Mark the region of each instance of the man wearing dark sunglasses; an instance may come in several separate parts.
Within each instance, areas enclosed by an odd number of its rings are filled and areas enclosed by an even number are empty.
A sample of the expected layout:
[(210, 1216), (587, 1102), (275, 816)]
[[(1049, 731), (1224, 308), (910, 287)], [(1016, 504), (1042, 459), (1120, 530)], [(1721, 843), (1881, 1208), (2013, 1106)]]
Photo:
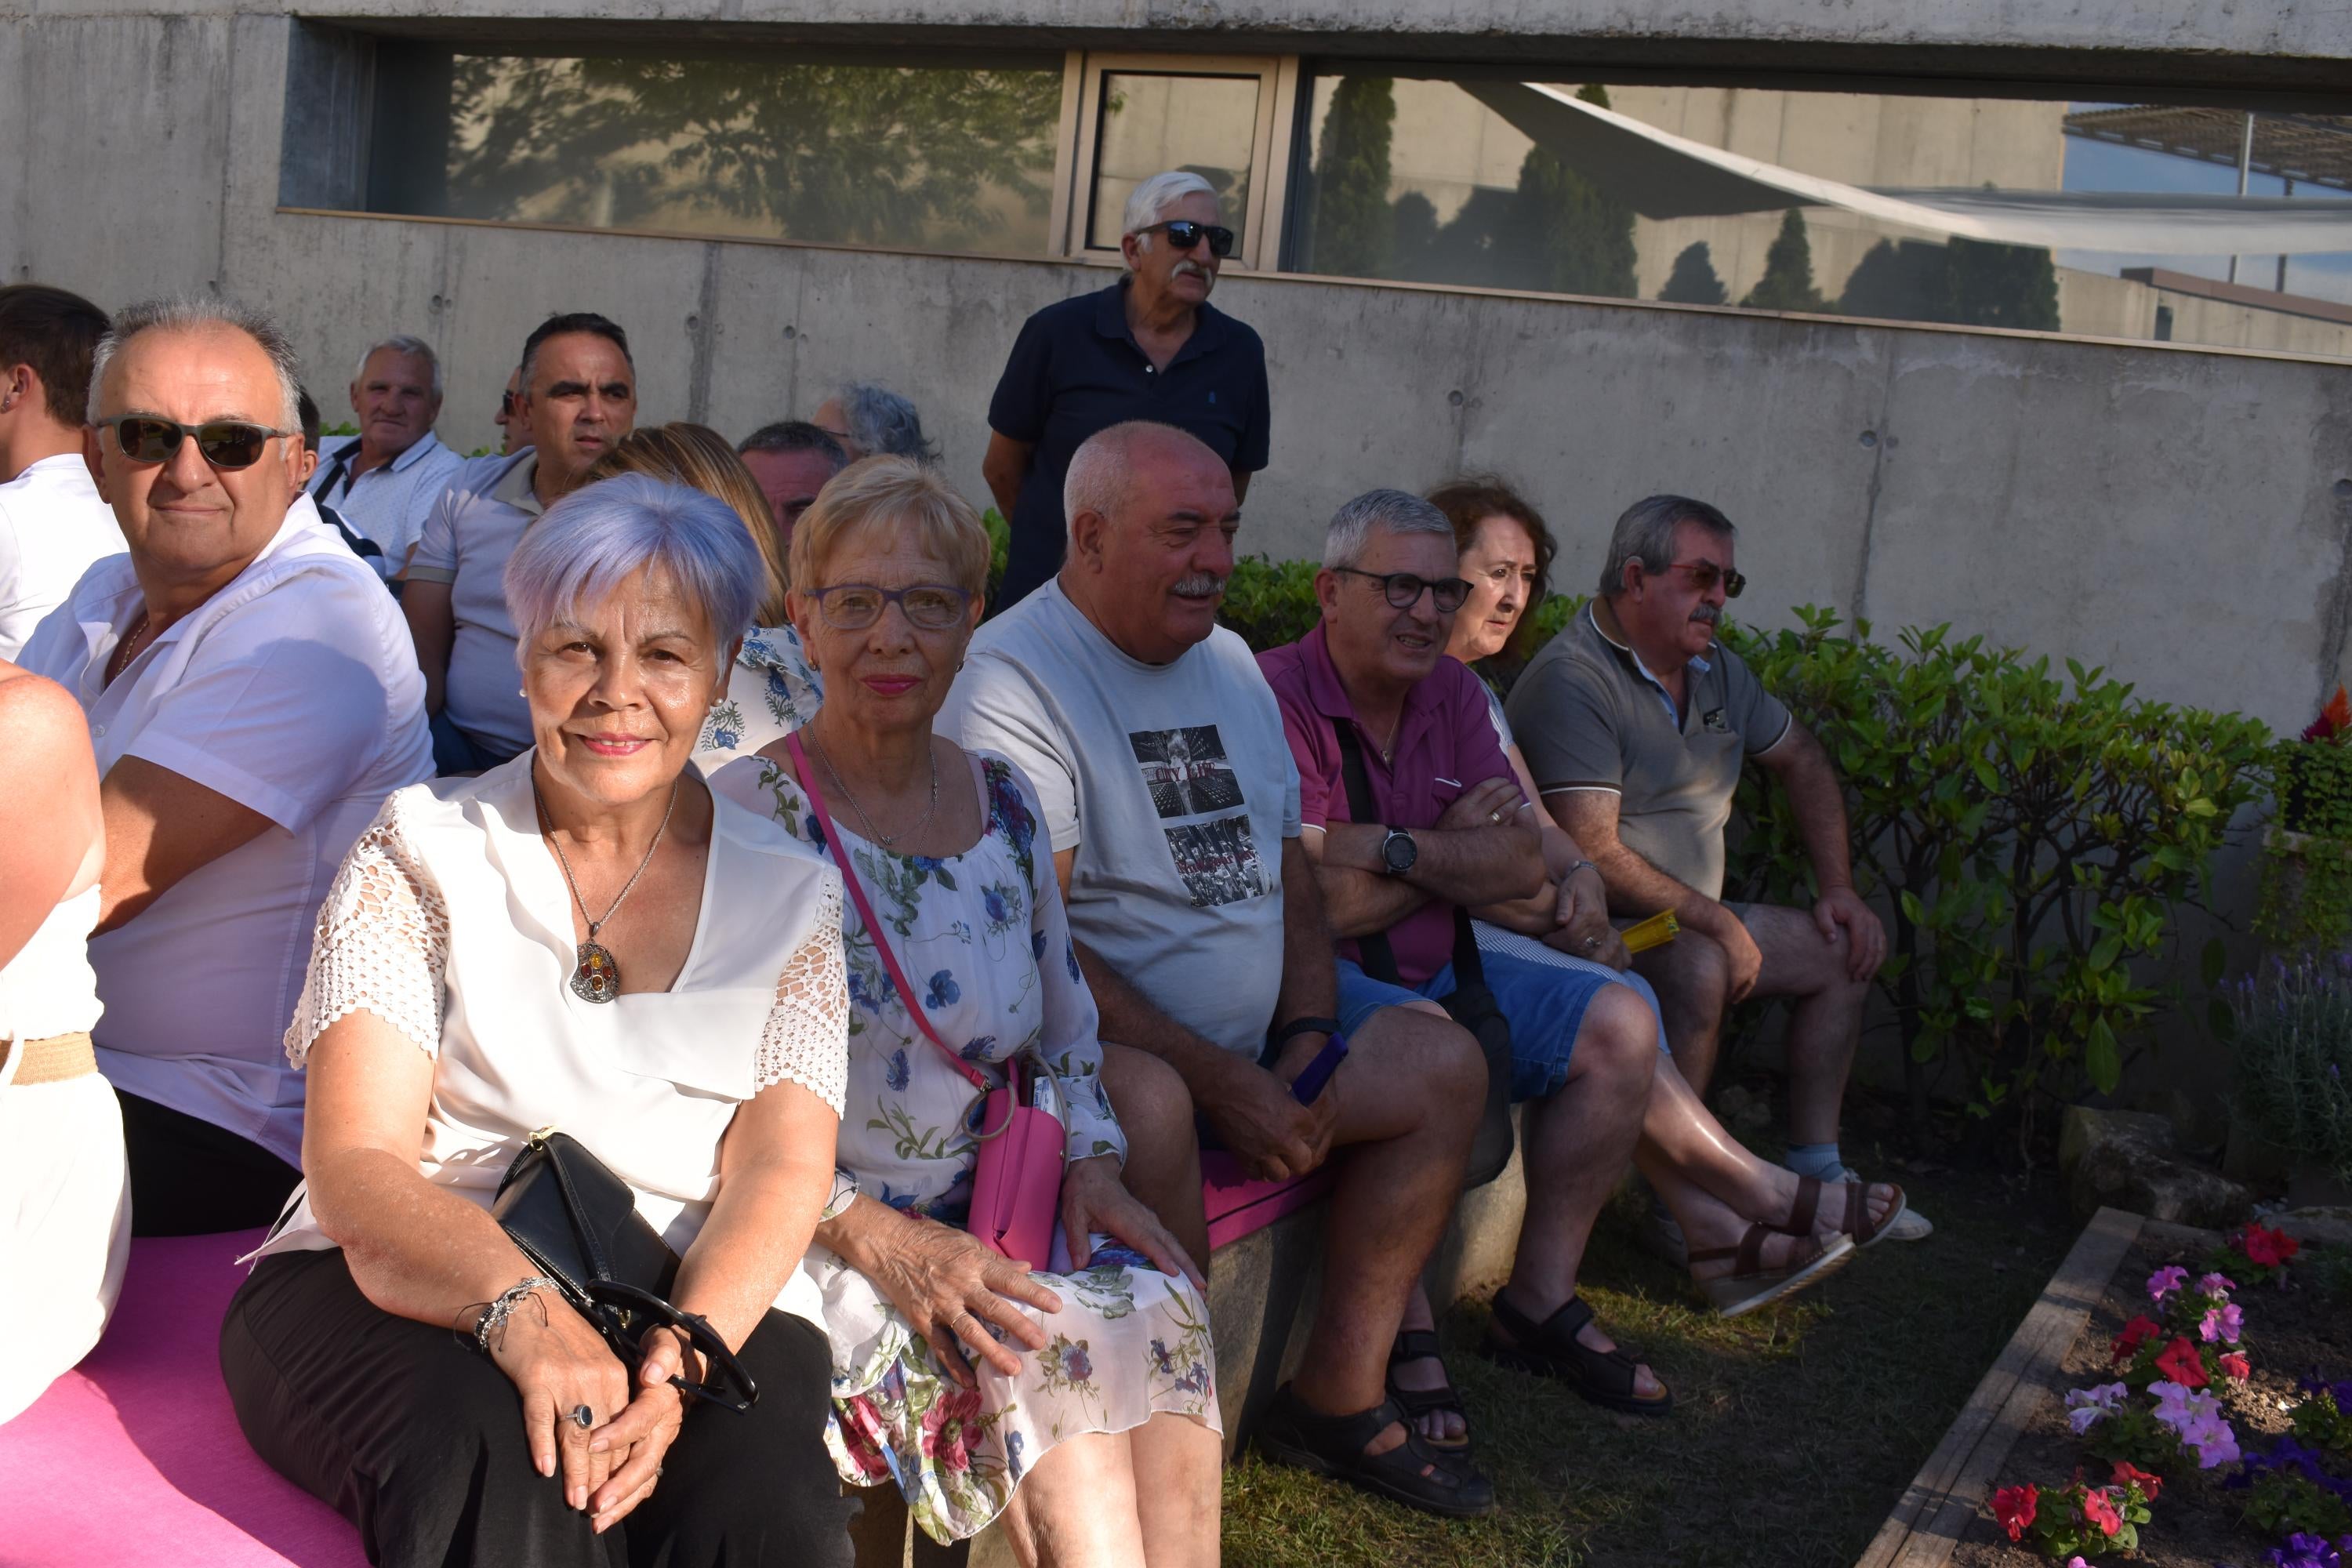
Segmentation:
[(1065, 479), (1077, 447), (1099, 431), (1133, 419), (1174, 426), (1203, 442), (1226, 464), (1237, 500), (1245, 497), (1251, 475), (1268, 462), (1269, 423), (1264, 346), (1255, 331), (1207, 304), (1208, 297), (1235, 242), (1213, 185), (1197, 174), (1171, 171), (1141, 182), (1127, 201), (1119, 245), (1129, 270), (1113, 287), (1047, 306), (1024, 324), (992, 400), (983, 474), (1012, 530), (1011, 551), (997, 605), (1013, 605), (1059, 570), (1066, 549)]
[(93, 565), (25, 649), (25, 666), (64, 685), (84, 706), (100, 769), (106, 835), (99, 919), (88, 950), (106, 1009), (94, 1035), (99, 1064), (121, 1100), (138, 1235), (223, 1232), (269, 1223), (298, 1179), (304, 1093), (279, 1039), (302, 983), (320, 896), (388, 794), (431, 773), (419, 679), (395, 605), (299, 489), (309, 467), (299, 430), (294, 354), (266, 318), (223, 302), (164, 301), (123, 310), (97, 350), (83, 454), (129, 548)]
[(626, 333), (616, 323), (593, 312), (550, 316), (526, 340), (507, 428), (529, 433), (511, 456), (474, 458), (458, 468), (429, 514), (408, 563), (402, 601), (425, 679), (437, 766), (443, 773), (475, 773), (509, 759), (530, 743), (529, 711), (516, 680), (516, 635), (503, 593), (504, 564), (529, 526), (549, 506), (581, 485), (595, 460), (635, 426), (636, 388)]
[[(1507, 718), (1550, 814), (1599, 865), (1614, 914), (1636, 918), (1673, 910), (1682, 935), (1635, 960), (1658, 994), (1669, 1041), (1682, 1076), (1703, 1095), (1710, 1079), (1726, 1006), (1748, 996), (1792, 999), (1785, 1041), (1790, 1067), (1790, 1168), (1831, 1184), (1849, 1177), (1839, 1151), (1839, 1113), (1870, 984), (1886, 952), (1882, 923), (1853, 889), (1842, 785), (1824, 750), (1716, 635), (1727, 605), (1746, 585), (1734, 563), (1738, 531), (1717, 508), (1689, 498), (1660, 494), (1633, 505), (1616, 522), (1597, 598), (1528, 666), (1508, 699)], [(1744, 765), (1751, 760), (1786, 792), (1811, 859), (1817, 896), (1810, 910), (1723, 901), (1726, 826)], [(1906, 1208), (1882, 1234), (1914, 1241), (1933, 1230), (1926, 1217)]]

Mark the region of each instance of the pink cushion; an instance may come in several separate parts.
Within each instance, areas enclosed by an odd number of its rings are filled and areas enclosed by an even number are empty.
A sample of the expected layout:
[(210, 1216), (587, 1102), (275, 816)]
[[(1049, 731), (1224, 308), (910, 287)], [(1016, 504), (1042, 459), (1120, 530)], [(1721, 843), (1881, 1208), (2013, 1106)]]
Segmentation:
[(1266, 1226), (1320, 1198), (1331, 1184), (1331, 1171), (1328, 1164), (1304, 1177), (1278, 1183), (1248, 1177), (1230, 1151), (1202, 1151), (1203, 1196), (1212, 1248), (1222, 1247)]
[(252, 1452), (236, 1424), (218, 1368), (216, 1338), (226, 1306), (246, 1271), (232, 1261), (259, 1243), (257, 1232), (134, 1241), (118, 1310), (99, 1347), (0, 1432), (0, 1560), (54, 1568), (258, 1568), (293, 1563), (304, 1568), (362, 1568), (365, 1560), (356, 1531), (332, 1510), (282, 1479)]

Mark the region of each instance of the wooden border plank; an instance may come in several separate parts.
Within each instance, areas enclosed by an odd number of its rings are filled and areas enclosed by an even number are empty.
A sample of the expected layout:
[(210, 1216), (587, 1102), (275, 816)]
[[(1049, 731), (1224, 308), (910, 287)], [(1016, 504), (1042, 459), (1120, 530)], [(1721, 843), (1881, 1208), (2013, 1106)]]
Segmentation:
[(1856, 1568), (1938, 1568), (1947, 1563), (1996, 1475), (2046, 1391), (2047, 1379), (2067, 1354), (2145, 1223), (2139, 1215), (2104, 1206), (2093, 1216), (2042, 1294), (1856, 1563)]

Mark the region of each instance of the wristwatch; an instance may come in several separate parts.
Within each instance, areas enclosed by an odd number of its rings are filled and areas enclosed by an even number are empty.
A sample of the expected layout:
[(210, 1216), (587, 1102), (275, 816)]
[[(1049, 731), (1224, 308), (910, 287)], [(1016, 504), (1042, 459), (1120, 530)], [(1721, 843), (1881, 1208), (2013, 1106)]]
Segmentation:
[(1417, 858), (1417, 844), (1406, 829), (1391, 826), (1380, 845), (1383, 874), (1393, 877), (1403, 875), (1414, 866)]

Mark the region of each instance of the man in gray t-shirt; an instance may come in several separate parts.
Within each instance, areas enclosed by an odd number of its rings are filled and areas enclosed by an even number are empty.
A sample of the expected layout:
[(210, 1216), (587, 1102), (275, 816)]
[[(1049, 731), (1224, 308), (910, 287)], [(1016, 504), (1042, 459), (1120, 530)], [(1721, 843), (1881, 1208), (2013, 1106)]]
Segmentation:
[[(967, 746), (1003, 752), (1024, 769), (1041, 796), (1080, 962), (1102, 1017), (1106, 1083), (1113, 1100), (1188, 1094), (1202, 1121), (1249, 1175), (1282, 1181), (1316, 1170), (1339, 1145), (1354, 1146), (1336, 1167), (1324, 1282), (1305, 1363), (1261, 1422), (1259, 1442), (1270, 1458), (1333, 1472), (1394, 1500), (1457, 1516), (1491, 1510), (1492, 1487), (1464, 1454), (1433, 1448), (1389, 1406), (1387, 1362), (1410, 1293), (1447, 1224), (1484, 1102), (1484, 1060), (1472, 1038), (1436, 1009), (1381, 1008), (1348, 1039), (1349, 1056), (1311, 1104), (1300, 1106), (1291, 1088), (1339, 1030), (1333, 945), (1300, 835), (1299, 783), (1274, 695), (1241, 638), (1214, 626), (1239, 518), (1229, 468), (1192, 436), (1140, 421), (1109, 427), (1080, 446), (1065, 484), (1069, 547), (1060, 576), (980, 629), (939, 724)], [(1132, 1132), (1125, 1179), (1197, 1258), (1208, 1256), (1194, 1150), (1156, 1150)]]
[[(1745, 584), (1733, 564), (1736, 530), (1720, 510), (1702, 501), (1664, 494), (1635, 503), (1616, 523), (1598, 596), (1532, 661), (1513, 688), (1507, 717), (1547, 809), (1601, 869), (1613, 913), (1645, 917), (1671, 908), (1684, 929), (1677, 940), (1636, 960), (1658, 993), (1670, 1046), (1682, 1076), (1705, 1093), (1727, 1005), (1750, 995), (1790, 997), (1790, 1169), (1831, 1182), (1847, 1177), (1839, 1150), (1839, 1113), (1870, 984), (1886, 952), (1881, 921), (1853, 889), (1843, 789), (1825, 751), (1714, 634), (1726, 605)], [(1752, 758), (1786, 793), (1813, 867), (1817, 900), (1810, 910), (1722, 902), (1724, 830), (1744, 763)], [(1920, 1239), (1933, 1227), (1911, 1209), (1887, 1229), (1897, 1239)]]

